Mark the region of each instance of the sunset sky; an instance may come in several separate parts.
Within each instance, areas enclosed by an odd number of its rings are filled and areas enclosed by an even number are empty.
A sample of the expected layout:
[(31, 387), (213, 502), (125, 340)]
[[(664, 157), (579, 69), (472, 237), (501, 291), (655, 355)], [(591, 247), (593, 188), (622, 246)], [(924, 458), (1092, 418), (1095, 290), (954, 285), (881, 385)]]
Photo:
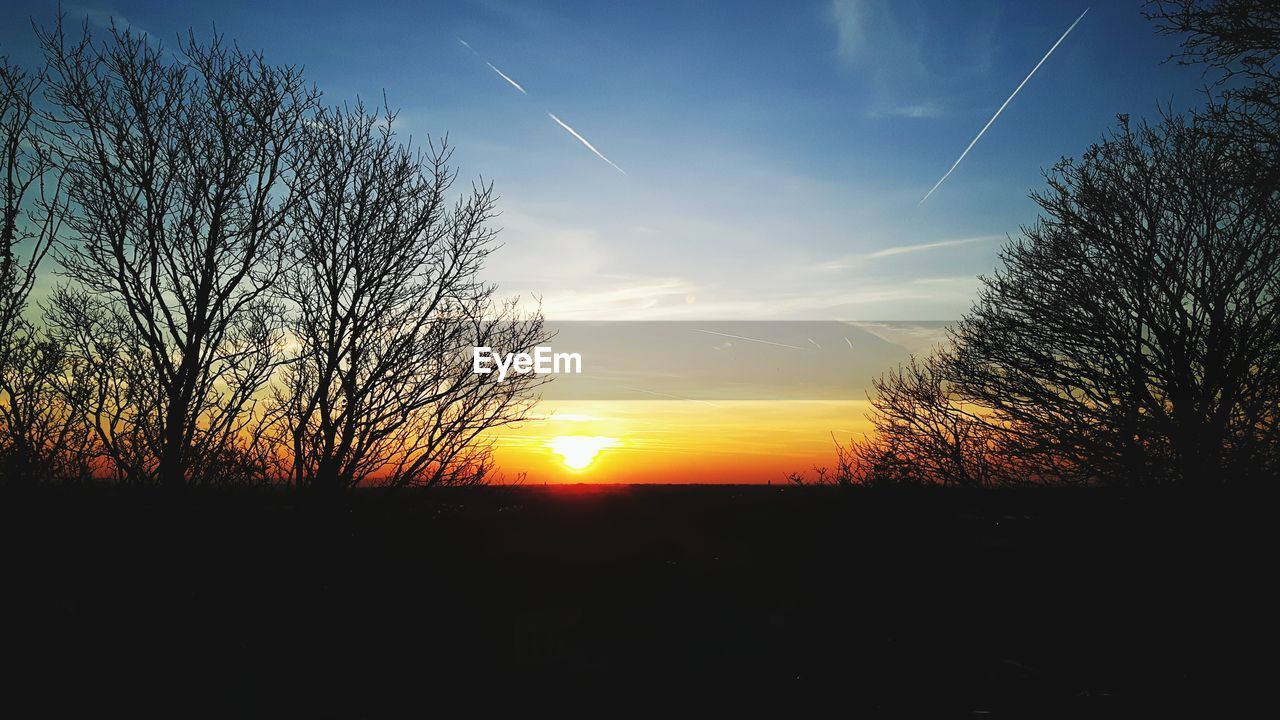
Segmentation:
[[(1161, 60), (1176, 49), (1176, 39), (1155, 37), (1136, 0), (1089, 6), (1082, 2), (824, 0), (812, 2), (324, 2), (114, 2), (62, 7), (101, 28), (113, 17), (168, 43), (189, 26), (206, 35), (215, 27), (243, 46), (264, 49), (270, 62), (302, 65), (330, 102), (387, 97), (401, 111), (401, 129), (419, 139), (449, 133), (461, 179), (494, 180), (500, 196), (503, 247), (485, 273), (505, 294), (538, 295), (552, 320), (953, 320), (968, 308), (980, 274), (993, 269), (1000, 241), (1036, 216), (1027, 191), (1041, 187), (1041, 171), (1063, 156), (1078, 155), (1123, 113), (1150, 117), (1166, 102), (1177, 110), (1199, 102), (1200, 74)], [(530, 482), (781, 481), (785, 472), (832, 462), (831, 438), (865, 431), (865, 401), (734, 401), (713, 406), (674, 400), (543, 402), (535, 420), (502, 436), (499, 460), (508, 475), (527, 471)], [(950, 177), (923, 203), (919, 202), (1085, 8), (1088, 13), (1020, 91)], [(39, 58), (28, 26), (11, 22), (0, 29), (0, 52), (21, 63)], [(56, 3), (15, 0), (9, 15), (50, 23)], [(901, 331), (887, 339), (909, 353), (929, 344)]]

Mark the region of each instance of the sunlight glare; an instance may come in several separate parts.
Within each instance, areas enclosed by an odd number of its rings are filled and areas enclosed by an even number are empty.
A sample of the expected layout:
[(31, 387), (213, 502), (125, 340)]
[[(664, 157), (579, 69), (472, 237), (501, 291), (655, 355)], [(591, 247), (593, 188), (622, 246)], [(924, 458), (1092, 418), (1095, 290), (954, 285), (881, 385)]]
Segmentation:
[(547, 445), (550, 449), (561, 456), (564, 465), (568, 468), (574, 470), (582, 470), (590, 466), (602, 449), (616, 447), (619, 443), (618, 438), (599, 436), (558, 436), (549, 441)]

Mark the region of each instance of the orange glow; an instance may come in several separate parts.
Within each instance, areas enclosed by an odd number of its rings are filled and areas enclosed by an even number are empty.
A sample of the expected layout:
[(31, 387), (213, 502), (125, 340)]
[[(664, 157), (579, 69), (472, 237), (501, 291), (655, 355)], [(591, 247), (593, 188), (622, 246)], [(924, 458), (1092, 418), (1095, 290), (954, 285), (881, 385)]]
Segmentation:
[(528, 421), (495, 434), (495, 460), (507, 477), (524, 472), (529, 483), (780, 483), (791, 472), (811, 473), (814, 465), (831, 467), (836, 459), (832, 435), (843, 442), (871, 431), (864, 417), (867, 401), (836, 401), (543, 401)]

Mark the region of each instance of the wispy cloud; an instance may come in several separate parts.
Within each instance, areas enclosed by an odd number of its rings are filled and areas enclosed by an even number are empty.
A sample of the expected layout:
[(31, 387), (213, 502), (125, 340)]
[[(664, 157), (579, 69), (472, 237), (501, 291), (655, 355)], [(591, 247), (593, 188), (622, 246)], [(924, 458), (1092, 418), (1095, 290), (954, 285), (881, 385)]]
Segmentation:
[(80, 5), (70, 5), (67, 10), (68, 15), (72, 17), (81, 17), (95, 27), (110, 29), (113, 24), (120, 29), (130, 28), (145, 35), (150, 35), (146, 31), (136, 26), (120, 13), (110, 9), (97, 8)]
[(626, 172), (599, 151), (586, 139), (571, 127), (553, 113), (548, 112), (548, 116), (559, 125), (582, 143), (586, 147), (598, 157), (626, 176)]
[(113, 26), (120, 30), (127, 30), (137, 35), (144, 37), (151, 46), (160, 48), (162, 52), (171, 57), (176, 57), (173, 49), (165, 42), (163, 37), (151, 32), (133, 22), (116, 10), (108, 8), (91, 7), (82, 5), (71, 5), (66, 8), (68, 18), (79, 18), (89, 23), (92, 27), (110, 30)]
[(864, 52), (868, 39), (868, 6), (859, 0), (832, 0), (832, 17), (837, 33), (837, 53), (847, 59), (856, 58)]
[(929, 73), (924, 57), (927, 41), (922, 23), (912, 14), (900, 12), (901, 0), (831, 0), (831, 18), (836, 31), (836, 53), (842, 61), (862, 66), (878, 75), (891, 74), (897, 76), (920, 77)]
[(1003, 237), (996, 235), (981, 236), (955, 239), (919, 244), (898, 246), (886, 248), (868, 254), (867, 258), (880, 258), (912, 253), (924, 252), (941, 248), (960, 246), (997, 239)]
[(528, 95), (527, 91), (518, 83), (491, 63), (486, 60), (485, 64), (507, 82), (516, 89), (526, 96)]
[(1087, 8), (1066, 30), (1007, 98), (964, 150), (948, 170), (921, 199), (918, 204), (923, 204), (954, 171), (980, 139), (1014, 98), (1087, 13)]
[(957, 275), (955, 276), (929, 277), (922, 277), (911, 279), (911, 283), (917, 285), (942, 286), (953, 286), (957, 285), (974, 286), (979, 282), (978, 276), (972, 275)]
[(945, 305), (962, 305), (972, 298), (972, 286), (915, 284), (896, 280), (875, 284), (868, 282), (851, 291), (809, 289), (795, 292), (722, 294), (718, 300), (688, 304), (683, 301), (689, 285), (684, 279), (673, 282), (656, 281), (624, 288), (595, 291), (549, 292), (542, 296), (541, 308), (545, 316), (557, 320), (688, 320), (693, 321), (751, 319), (847, 319), (917, 312), (906, 308), (928, 308)]
[(668, 319), (668, 314), (675, 310), (677, 314), (690, 307), (683, 299), (698, 289), (687, 280), (677, 277), (613, 277), (608, 285), (589, 289), (564, 289), (548, 291), (541, 296), (541, 307), (546, 317), (557, 320), (626, 319)]
[(942, 106), (935, 102), (929, 101), (909, 104), (873, 107), (866, 115), (874, 119), (889, 118), (907, 118), (916, 119), (941, 117), (944, 113)]
[[(902, 3), (889, 0), (831, 0), (830, 15), (836, 34), (836, 54), (839, 60), (858, 69), (857, 82), (868, 82), (869, 106), (864, 115), (870, 119), (938, 117), (946, 113), (937, 84), (938, 68), (926, 59), (932, 43), (928, 31), (928, 24), (915, 15), (900, 11)], [(943, 72), (955, 69), (953, 64)]]
[(852, 266), (853, 257), (847, 256), (827, 261), (818, 264), (814, 267), (817, 271), (826, 272), (836, 272), (845, 270)]
[(861, 260), (874, 259), (923, 252), (984, 242), (1002, 240), (1006, 237), (1002, 235), (984, 235), (951, 239), (908, 245), (891, 246), (867, 253), (846, 255), (810, 266), (814, 270), (827, 273), (840, 272), (859, 266)]
[(851, 324), (885, 341), (903, 348), (914, 354), (928, 352), (947, 342), (947, 328), (950, 323), (926, 322), (877, 322), (855, 321)]

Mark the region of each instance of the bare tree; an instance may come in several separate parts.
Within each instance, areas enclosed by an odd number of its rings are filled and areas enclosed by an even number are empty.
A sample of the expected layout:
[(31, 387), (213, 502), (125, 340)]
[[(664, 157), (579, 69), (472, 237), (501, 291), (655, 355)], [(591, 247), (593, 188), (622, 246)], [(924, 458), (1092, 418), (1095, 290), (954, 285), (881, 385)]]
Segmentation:
[(144, 341), (126, 314), (78, 289), (62, 287), (55, 290), (49, 304), (48, 320), (55, 325), (54, 336), (63, 351), (64, 372), (54, 377), (61, 401), (80, 418), (93, 436), (94, 456), (88, 461), (94, 474), (104, 475), (124, 484), (148, 484), (156, 479), (158, 457), (154, 449), (162, 444), (160, 395), (157, 391), (150, 358), (142, 351)]
[(921, 482), (966, 487), (981, 487), (996, 484), (1001, 477), (1000, 462), (996, 458), (998, 439), (998, 420), (984, 416), (983, 409), (967, 405), (944, 375), (944, 368), (949, 355), (940, 350), (923, 359), (914, 358), (874, 381), (871, 416), (878, 444), (873, 463), (879, 463), (878, 472), (892, 476), (913, 475)]
[[(31, 74), (0, 56), (0, 175), (0, 261), (0, 338), (8, 338), (17, 331), (33, 285), (37, 268), (49, 251), (63, 213), (59, 185), (60, 178), (53, 165), (50, 146), (39, 124), (34, 100), (44, 80), (42, 74)], [(0, 369), (5, 359), (0, 351)]]
[(984, 408), (967, 404), (944, 374), (950, 355), (940, 349), (923, 358), (911, 357), (908, 362), (874, 380), (869, 417), (873, 427), (870, 436), (844, 444), (837, 441), (837, 466), (834, 475), (839, 484), (877, 485), (931, 484), (964, 487), (984, 487), (1011, 482), (1018, 477), (1000, 453), (1005, 427)]
[(1201, 65), (1215, 74), (1210, 113), (1233, 120), (1236, 132), (1246, 133), (1273, 151), (1280, 149), (1280, 6), (1272, 0), (1152, 0), (1146, 3), (1146, 17), (1156, 22), (1158, 33), (1183, 36), (1183, 52), (1176, 58), (1184, 64)]
[(1280, 194), (1254, 182), (1257, 160), (1211, 120), (1169, 118), (1156, 127), (1122, 124), (1118, 132), (1090, 148), (1080, 161), (1064, 160), (1048, 175), (1048, 190), (1031, 195), (1045, 215), (1002, 251), (1002, 268), (984, 281), (979, 300), (952, 334), (955, 349), (944, 370), (963, 400), (988, 409), (1020, 434), (1022, 453), (1049, 458), (1089, 478), (1105, 481), (1213, 483), (1276, 472), (1274, 455), (1280, 366)]
[(69, 394), (82, 392), (86, 387), (74, 373), (63, 345), (41, 333), (24, 321), (21, 327), (6, 340), (6, 366), (0, 376), (0, 431), (4, 434), (0, 447), (0, 477), (8, 477), (14, 482), (30, 484), (54, 481), (72, 481), (88, 479), (93, 473), (93, 459), (96, 454), (93, 435), (75, 409), (76, 405), (65, 401)]
[(60, 352), (24, 316), (39, 267), (51, 248), (65, 210), (60, 186), (61, 176), (54, 165), (49, 141), (39, 120), (36, 100), (44, 80), (43, 73), (29, 73), (0, 57), (0, 465), (0, 475), (24, 482), (37, 481), (62, 473), (75, 473), (69, 466), (72, 446), (85, 438), (84, 428), (56, 402), (51, 380), (64, 369)]
[(60, 24), (38, 32), (50, 70), (47, 95), (53, 106), (54, 134), (72, 208), (59, 258), (69, 284), (51, 298), (47, 322), (81, 356), (76, 360), (87, 376), (96, 378), (97, 392), (81, 398), (83, 412), (124, 476), (176, 486), (196, 480), (205, 460), (225, 452), (246, 426), (254, 399), (274, 369), (282, 336), (282, 310), (267, 293), (280, 276), (289, 214), (304, 190), (294, 181), (301, 131), (316, 102), (316, 92), (306, 86), (296, 68), (269, 66), (260, 55), (227, 46), (219, 37), (204, 45), (190, 35), (172, 54), (141, 34), (113, 27), (108, 38), (98, 43), (85, 25), (81, 39), (70, 42)]
[(298, 231), (283, 286), (293, 313), (290, 328), (298, 352), (287, 368), (277, 402), (292, 480), (299, 486), (327, 489), (374, 482), (390, 485), (460, 484), (483, 481), (492, 461), (483, 432), (522, 418), (537, 380), (532, 376), (509, 377), (505, 383), (471, 370), (471, 347), (489, 346), (500, 352), (527, 351), (545, 338), (540, 314), (520, 318), (515, 303), (495, 301), (495, 289), (477, 278), (485, 259), (495, 248), (495, 232), (486, 225), (495, 215), (492, 185), (476, 186), (450, 207), (449, 192), (455, 177), (446, 145), (414, 149), (397, 141), (392, 113), (373, 114), (360, 107), (323, 111), (308, 128), (309, 153), (316, 159), (305, 181), (316, 190), (289, 214)]

